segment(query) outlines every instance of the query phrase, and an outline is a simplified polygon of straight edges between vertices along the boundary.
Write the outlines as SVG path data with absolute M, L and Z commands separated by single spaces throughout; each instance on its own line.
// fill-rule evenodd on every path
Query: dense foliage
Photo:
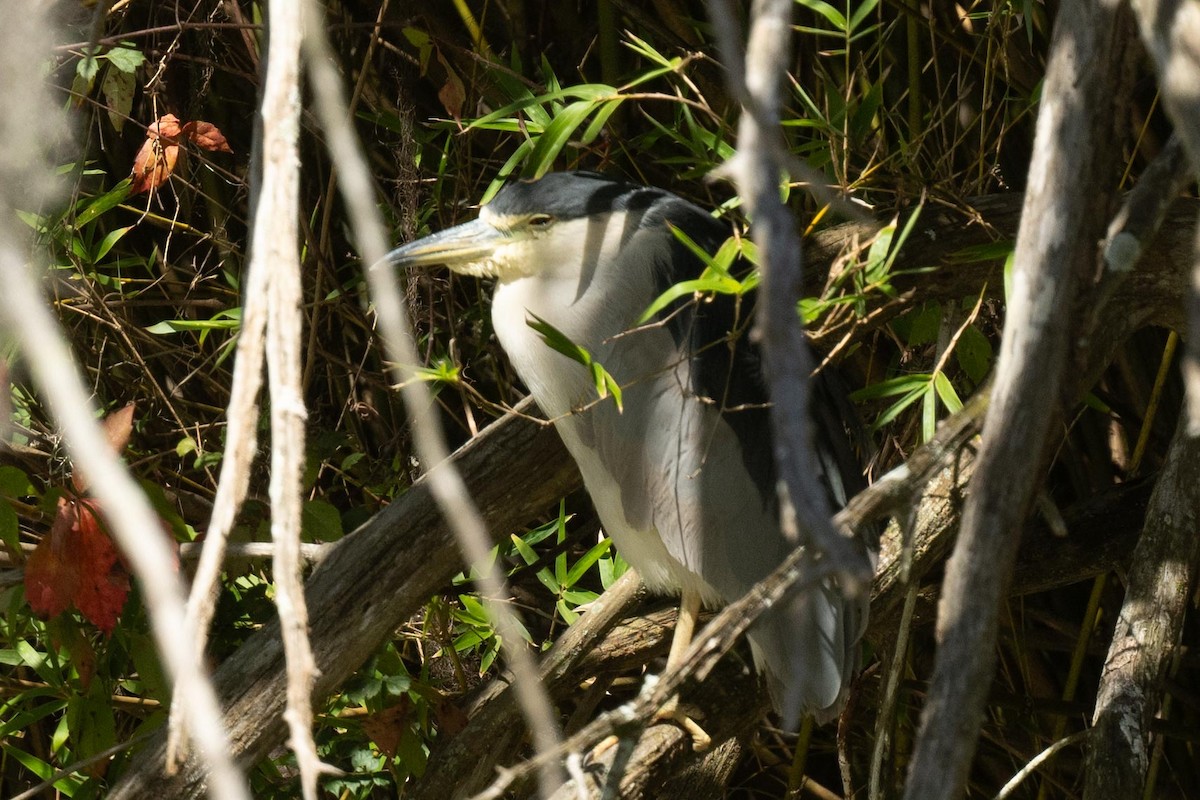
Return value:
M 263 45 L 262 3 L 135 0 L 109 5 L 94 43 L 90 9 L 65 9 L 64 37 L 47 72 L 73 118 L 77 150 L 63 153 L 60 172 L 69 194 L 60 206 L 27 209 L 25 220 L 52 257 L 47 289 L 100 405 L 112 412 L 136 403 L 126 458 L 182 547 L 185 572 L 207 523 L 221 459 L 232 350 L 239 330 L 256 104 Z M 911 212 L 968 216 L 969 197 L 1019 191 L 1025 180 L 1053 7 L 1031 1 L 924 5 L 900 0 L 799 0 L 785 135 L 794 156 L 828 177 L 832 191 L 893 224 L 847 250 L 800 305 L 822 355 L 831 353 L 854 385 L 876 444 L 873 475 L 900 462 L 984 380 L 993 363 L 1003 311 L 1001 288 L 939 302 L 908 299 L 899 314 L 871 315 L 897 298 L 898 254 L 921 267 Z M 567 168 L 605 171 L 666 188 L 721 213 L 739 233 L 747 225 L 729 185 L 704 181 L 734 151 L 736 118 L 701 1 L 328 3 L 328 25 L 375 174 L 378 200 L 400 242 L 466 219 L 507 180 Z M 40 400 L 12 366 L 10 446 L 0 458 L 0 531 L 4 544 L 0 795 L 11 796 L 68 765 L 79 765 L 53 784 L 66 797 L 100 797 L 147 732 L 163 723 L 168 698 L 135 586 L 115 625 L 102 625 L 78 605 L 43 620 L 27 604 L 21 570 L 79 491 Z M 334 543 L 403 492 L 419 473 L 398 394 L 388 385 L 360 264 L 336 190 L 337 180 L 314 127 L 303 132 L 305 308 L 304 389 L 309 418 L 304 541 Z M 432 743 L 462 727 L 458 700 L 497 670 L 498 637 L 465 574 L 437 594 L 318 712 L 317 739 L 322 757 L 346 772 L 323 783 L 330 797 L 393 797 L 423 772 Z M 1120 604 L 1119 578 L 1103 578 L 1013 600 L 1004 619 L 999 674 L 971 790 L 989 797 L 1039 751 L 1085 722 L 1111 620 Z M 1154 385 L 1165 337 L 1148 331 L 1130 342 L 1075 416 L 1046 497 L 1063 508 L 1154 467 L 1172 428 L 1178 388 Z M 523 395 L 490 332 L 485 291 L 477 282 L 440 273 L 409 276 L 406 295 L 430 381 L 454 444 L 461 444 Z M 498 546 L 532 647 L 543 651 L 624 568 L 580 492 Z M 860 786 L 875 730 L 874 706 L 887 653 L 867 652 L 848 721 L 813 734 L 807 773 L 825 787 L 841 787 L 840 748 Z M 1197 796 L 1195 659 L 1181 659 L 1156 758 L 1156 796 Z M 216 664 L 273 614 L 270 564 L 242 558 L 228 568 L 209 655 Z M 914 627 L 888 767 L 900 787 L 934 650 L 930 619 Z M 735 779 L 736 791 L 775 797 L 796 786 L 791 737 L 764 723 Z M 1162 142 L 1149 80 L 1127 151 L 1127 174 L 1135 177 Z M 842 221 L 797 175 L 785 194 L 806 234 Z M 291 797 L 295 792 L 290 756 L 281 748 L 252 771 L 256 797 Z M 1079 755 L 1068 747 L 1033 784 L 1047 797 L 1077 796 Z M 266 474 L 259 474 L 238 523 L 238 541 L 267 541 Z M 156 187 L 135 160 L 150 132 L 180 148 Z M 166 116 L 219 131 L 225 148 L 161 128 Z M 961 258 L 1004 260 L 1012 243 L 999 238 Z

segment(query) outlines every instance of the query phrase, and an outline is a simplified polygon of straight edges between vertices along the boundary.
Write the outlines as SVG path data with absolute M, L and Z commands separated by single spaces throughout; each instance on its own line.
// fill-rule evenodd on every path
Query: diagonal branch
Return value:
M 1123 56 L 1130 48 L 1121 7 L 1115 0 L 1064 2 L 1055 25 L 1015 259 L 1015 271 L 994 388 L 959 538 L 948 565 L 938 615 L 939 650 L 905 796 L 912 800 L 962 797 L 994 669 L 998 608 L 1012 574 L 1021 528 L 1049 459 L 1050 432 L 1062 415 L 1061 395 L 1067 383 L 1065 374 L 1077 292 L 1096 268 L 1095 242 L 1102 238 L 1120 137 L 1111 108 L 1121 106 L 1129 71 Z
M 796 308 L 803 283 L 800 240 L 793 217 L 780 198 L 779 184 L 785 170 L 780 123 L 781 91 L 790 49 L 793 0 L 756 0 L 752 5 L 750 29 L 744 52 L 730 25 L 717 25 L 732 92 L 744 105 L 738 132 L 738 153 L 724 168 L 733 178 L 753 218 L 753 234 L 761 253 L 761 285 L 757 327 L 762 337 L 772 404 L 771 413 L 775 458 L 783 486 L 783 528 L 795 544 L 807 544 L 826 559 L 823 569 L 842 578 L 846 590 L 853 592 L 869 579 L 870 570 L 866 554 L 830 524 L 830 507 L 820 476 L 811 430 L 807 378 L 812 369 L 812 360 Z M 727 4 L 710 2 L 711 19 L 735 19 Z

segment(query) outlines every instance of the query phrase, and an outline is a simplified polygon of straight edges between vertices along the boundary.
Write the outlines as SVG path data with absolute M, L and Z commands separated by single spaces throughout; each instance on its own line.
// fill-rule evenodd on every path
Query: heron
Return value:
M 760 355 L 747 333 L 753 297 L 722 295 L 697 298 L 688 292 L 643 322 L 642 316 L 668 288 L 700 276 L 706 265 L 694 248 L 713 254 L 731 236 L 728 224 L 668 191 L 587 172 L 559 172 L 507 185 L 470 221 L 396 248 L 384 262 L 398 269 L 442 264 L 457 273 L 495 281 L 490 314 L 495 334 L 516 373 L 553 424 L 579 469 L 603 528 L 651 592 L 680 596 L 680 613 L 667 664 L 672 667 L 686 650 L 701 606 L 718 606 L 737 600 L 782 562 L 793 546 L 781 527 L 767 395 Z M 822 722 L 835 715 L 845 695 L 866 618 L 865 597 L 850 598 L 828 581 L 768 609 L 749 630 L 747 638 L 776 710 L 793 722 L 806 712 Z M 598 396 L 594 370 L 546 343 L 550 331 L 583 349 L 621 388 L 621 404 Z M 846 457 L 821 459 L 834 500 L 846 502 L 837 489 Z

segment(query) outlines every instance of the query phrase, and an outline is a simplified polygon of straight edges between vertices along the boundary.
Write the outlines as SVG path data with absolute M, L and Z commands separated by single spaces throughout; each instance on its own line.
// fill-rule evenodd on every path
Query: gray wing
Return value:
M 700 577 L 724 603 L 739 598 L 780 563 L 790 549 L 779 528 L 775 470 L 767 398 L 759 352 L 748 340 L 748 298 L 718 297 L 710 300 L 681 302 L 659 314 L 664 327 L 633 333 L 619 340 L 605 355 L 627 387 L 624 415 L 605 407 L 591 422 L 600 442 L 598 452 L 609 474 L 617 476 L 627 520 L 636 527 L 654 527 L 670 555 Z M 857 601 L 850 607 L 835 587 L 824 586 L 790 600 L 763 617 L 750 636 L 757 661 L 765 667 L 777 705 L 789 714 L 799 708 L 816 712 L 836 706 L 850 669 L 865 608 Z M 672 223 L 713 253 L 728 233 L 723 226 L 689 203 L 660 203 L 643 225 Z M 668 254 L 659 250 L 653 279 L 656 295 L 672 284 L 698 276 L 704 265 L 677 240 Z M 847 455 L 831 456 L 825 447 L 826 482 L 839 505 L 845 502 L 840 469 Z M 648 352 L 659 371 L 649 376 Z M 631 252 L 629 263 L 646 263 Z

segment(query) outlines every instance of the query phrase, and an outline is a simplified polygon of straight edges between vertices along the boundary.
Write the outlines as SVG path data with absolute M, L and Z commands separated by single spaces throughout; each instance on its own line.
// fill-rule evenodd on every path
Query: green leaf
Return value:
M 17 554 L 21 552 L 21 547 L 19 531 L 19 520 L 16 512 L 8 502 L 0 501 L 0 539 L 11 554 Z
M 928 386 L 930 379 L 928 374 L 921 373 L 901 376 L 876 383 L 851 393 L 852 400 L 859 401 L 877 399 L 906 393 L 915 390 L 923 389 Z
M 589 366 L 592 375 L 593 383 L 599 398 L 604 400 L 610 393 L 619 412 L 623 412 L 623 393 L 620 385 L 610 373 L 599 363 L 593 361 Z
M 147 332 L 161 335 L 166 334 L 190 331 L 200 331 L 204 333 L 215 330 L 235 330 L 241 328 L 240 309 L 220 312 L 209 320 L 187 320 L 179 319 L 162 321 L 146 328 Z
M 603 84 L 581 84 L 539 95 L 527 94 L 519 99 L 469 123 L 465 129 L 482 128 L 493 129 L 497 123 L 515 123 L 514 115 L 525 110 L 533 117 L 535 111 L 541 114 L 541 118 L 533 118 L 526 123 L 526 128 L 532 132 L 540 133 L 554 122 L 542 107 L 560 100 L 569 99 L 588 101 L 589 105 L 595 105 L 597 101 L 619 98 L 619 92 L 615 87 Z
M 114 68 L 110 66 L 105 72 L 104 78 L 101 84 L 101 91 L 105 98 L 109 118 L 115 130 L 121 131 L 124 123 L 129 117 L 132 108 L 136 87 L 136 79 L 133 73 Z
M 567 587 L 572 587 L 577 584 L 588 571 L 611 549 L 612 543 L 610 539 L 604 538 L 599 541 L 574 563 L 567 573 L 563 584 Z
M 600 558 L 598 565 L 602 587 L 607 590 L 619 578 L 629 569 L 629 565 L 620 554 L 619 552 L 612 552 L 611 557 L 607 556 Z
M 951 382 L 943 372 L 937 372 L 934 377 L 934 384 L 939 398 L 950 413 L 955 413 L 962 409 L 963 404 Z
M 49 690 L 35 690 L 20 693 L 14 700 L 20 699 L 22 708 L 14 713 L 14 705 L 7 704 L 1 709 L 4 713 L 4 721 L 0 723 L 0 740 L 4 740 L 16 733 L 29 727 L 38 721 L 48 718 L 58 713 L 66 707 L 67 701 L 53 696 Z M 29 708 L 25 708 L 31 702 L 43 696 L 50 697 L 48 701 Z
M 932 388 L 932 382 L 926 374 L 919 385 L 911 389 L 879 416 L 871 426 L 871 431 L 877 431 L 891 422 L 912 404 L 929 394 Z
M 62 686 L 62 675 L 50 665 L 48 661 L 47 654 L 39 651 L 23 639 L 15 642 L 15 647 L 25 666 L 30 668 L 46 683 L 52 686 Z
M 845 33 L 849 33 L 850 29 L 845 18 L 838 10 L 828 3 L 823 0 L 795 0 L 798 4 L 818 14 L 826 19 L 838 32 Z
M 538 558 L 536 551 L 525 541 L 520 537 L 513 534 L 510 538 L 515 548 L 527 565 L 531 565 L 537 562 Z
M 412 372 L 413 376 L 423 381 L 434 383 L 442 383 L 450 385 L 456 385 L 462 382 L 459 368 L 448 358 L 440 358 L 435 360 L 431 366 L 414 368 Z
M 932 439 L 936 431 L 936 403 L 937 397 L 935 392 L 927 391 L 923 394 L 922 401 L 922 441 L 927 442 Z
M 128 231 L 132 230 L 133 226 L 128 226 L 121 228 L 115 229 L 105 236 L 97 247 L 93 259 L 93 263 L 99 263 L 124 236 Z
M 22 749 L 14 747 L 6 742 L 0 742 L 0 749 L 41 780 L 47 780 L 55 771 L 54 767 Z
M 19 468 L 9 465 L 2 465 L 0 469 L 0 495 L 15 499 L 35 495 L 35 490 L 27 474 Z
M 86 758 L 114 746 L 116 739 L 115 722 L 112 706 L 103 680 L 93 680 L 87 695 L 80 698 L 73 698 L 68 704 L 68 716 L 73 718 L 70 724 L 72 742 L 78 750 L 78 756 Z
M 992 365 L 993 357 L 993 349 L 990 341 L 976 326 L 970 325 L 964 329 L 958 340 L 955 350 L 956 360 L 963 371 L 973 383 L 978 384 L 985 378 Z
M 328 501 L 320 499 L 313 499 L 303 503 L 301 527 L 303 541 L 312 542 L 329 542 L 336 541 L 342 538 L 344 534 L 340 512 Z
M 168 704 L 171 694 L 171 687 L 166 677 L 154 640 L 149 634 L 142 632 L 135 632 L 130 634 L 128 647 L 130 655 L 137 672 L 143 694 Z
M 84 54 L 80 61 L 76 64 L 76 74 L 81 78 L 89 82 L 94 80 L 100 68 L 100 63 L 98 58 L 99 48 L 92 46 L 84 47 Z
M 878 0 L 863 0 L 854 11 L 850 19 L 848 27 L 852 31 L 856 30 L 865 18 L 874 11 L 878 4 Z
M 146 60 L 145 56 L 141 51 L 128 47 L 119 46 L 111 49 L 105 56 L 112 66 L 119 71 L 132 75 Z
M 550 323 L 529 311 L 531 319 L 527 321 L 528 325 L 540 334 L 546 344 L 556 351 L 588 368 L 599 398 L 604 399 L 611 393 L 619 411 L 623 411 L 622 390 L 619 384 L 613 377 L 600 363 L 595 361 L 586 349 L 576 344 Z
M 79 229 L 93 220 L 123 202 L 128 196 L 131 185 L 131 180 L 127 177 L 106 193 L 94 199 L 81 211 L 77 215 L 74 221 L 74 226 Z
M 912 321 L 912 325 L 908 334 L 907 343 L 911 348 L 937 341 L 943 317 L 940 303 L 933 302 L 928 304 L 916 314 Z
M 892 243 L 896 228 L 896 220 L 882 228 L 877 234 L 868 251 L 867 262 L 864 271 L 867 280 L 873 283 L 879 282 L 886 274 L 887 255 Z
M 559 599 L 556 603 L 556 609 L 568 626 L 573 625 L 579 619 L 580 615 L 573 610 L 564 599 Z
M 623 97 L 603 102 L 599 107 L 588 126 L 580 138 L 582 144 L 590 144 L 599 136 L 608 120 L 621 104 Z
M 596 107 L 595 102 L 588 100 L 581 100 L 570 104 L 555 116 L 543 134 L 539 137 L 529 158 L 526 169 L 532 178 L 541 178 L 554 167 L 554 162 L 578 127 L 583 123 Z
M 1006 306 L 1011 302 L 1013 286 L 1013 274 L 1015 267 L 1015 248 L 1007 254 L 1005 259 L 1003 272 L 1005 301 Z

